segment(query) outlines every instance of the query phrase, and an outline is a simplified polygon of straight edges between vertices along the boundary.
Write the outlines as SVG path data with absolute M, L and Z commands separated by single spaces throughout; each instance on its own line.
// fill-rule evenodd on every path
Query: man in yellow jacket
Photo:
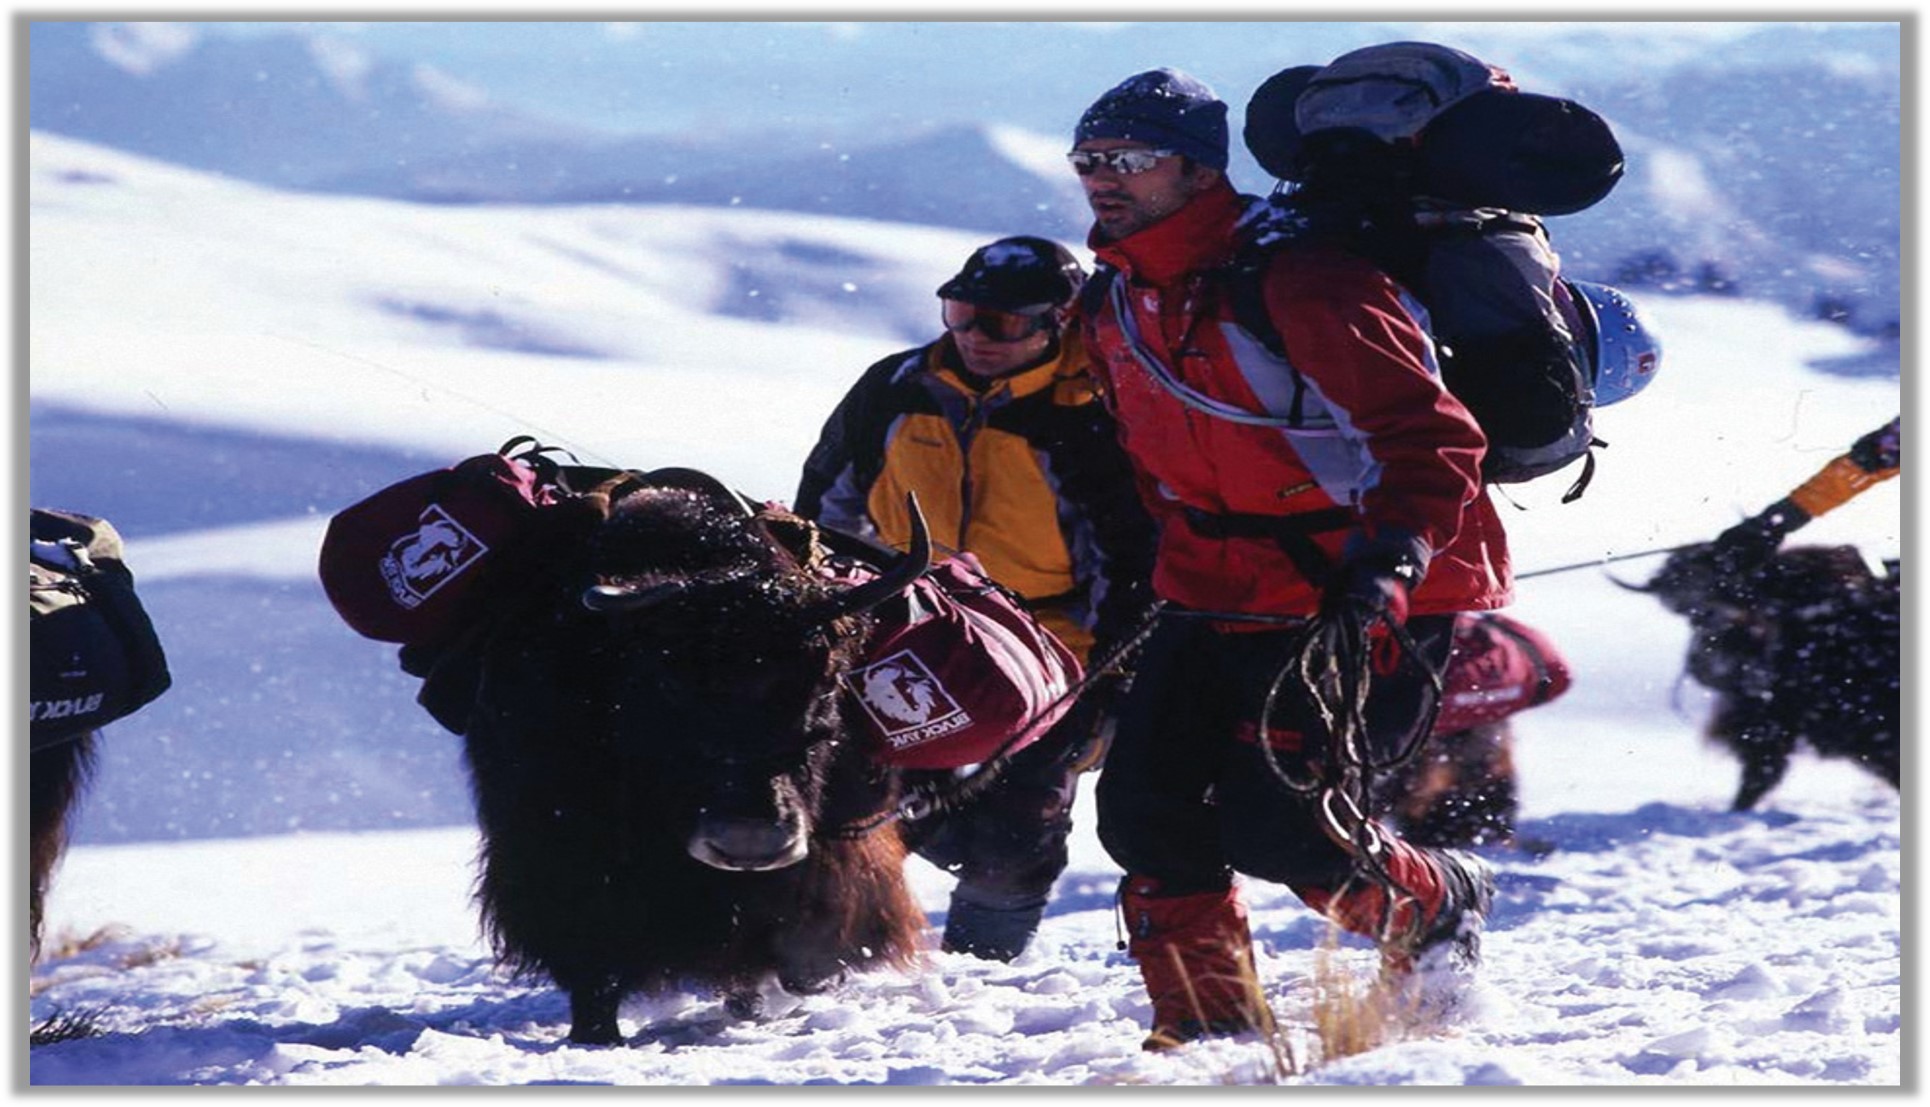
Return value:
M 1137 625 L 1148 601 L 1153 534 L 1110 417 L 1096 398 L 1077 329 L 1067 327 L 1085 272 L 1069 250 L 1044 238 L 1016 235 L 976 249 L 958 273 L 937 290 L 944 333 L 925 345 L 892 354 L 869 367 L 832 413 L 805 465 L 793 508 L 807 519 L 904 549 L 910 533 L 904 494 L 916 492 L 939 550 L 971 552 L 993 579 L 1022 597 L 1036 616 L 1086 662 L 1102 661 Z M 947 920 L 944 948 L 1007 961 L 1021 951 L 1036 929 L 1053 882 L 1065 866 L 1072 800 L 1093 715 L 1076 710 L 1055 732 L 1018 756 L 994 788 L 970 806 L 930 826 L 911 826 L 906 838 L 920 854 L 959 875 Z

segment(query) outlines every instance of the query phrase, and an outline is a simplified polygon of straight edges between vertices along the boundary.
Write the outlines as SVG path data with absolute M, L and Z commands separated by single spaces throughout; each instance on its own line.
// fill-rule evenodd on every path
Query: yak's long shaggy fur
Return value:
M 1876 576 L 1853 547 L 1798 546 L 1781 550 L 1760 571 L 1741 579 L 1718 572 L 1704 547 L 1678 553 L 1642 588 L 1691 621 L 1694 632 L 1687 663 L 1688 674 L 1718 696 L 1706 734 L 1741 761 L 1744 774 L 1732 807 L 1748 811 L 1779 783 L 1799 742 L 1821 756 L 1851 760 L 1899 788 L 1900 581 L 1897 575 Z
M 30 753 L 30 960 L 38 960 L 41 945 L 45 900 L 53 873 L 66 847 L 69 816 L 93 773 L 97 732 L 88 731 L 71 740 Z
M 616 1007 L 626 993 L 684 985 L 711 985 L 742 998 L 773 978 L 794 991 L 821 988 L 848 969 L 913 961 L 924 919 L 903 880 L 903 847 L 894 828 L 846 838 L 835 831 L 883 809 L 895 797 L 896 779 L 873 765 L 842 718 L 838 674 L 851 665 L 869 627 L 862 615 L 824 616 L 839 589 L 810 567 L 817 554 L 801 521 L 770 517 L 760 523 L 691 491 L 650 490 L 623 498 L 587 545 L 581 560 L 532 585 L 519 613 L 500 622 L 485 650 L 466 749 L 484 841 L 478 896 L 485 928 L 501 961 L 522 973 L 545 973 L 572 996 L 573 1040 L 617 1042 Z M 800 861 L 757 871 L 731 871 L 694 859 L 691 828 L 724 809 L 809 827 L 808 853 Z M 643 591 L 674 583 L 676 589 L 641 611 L 588 611 L 580 599 L 586 582 Z

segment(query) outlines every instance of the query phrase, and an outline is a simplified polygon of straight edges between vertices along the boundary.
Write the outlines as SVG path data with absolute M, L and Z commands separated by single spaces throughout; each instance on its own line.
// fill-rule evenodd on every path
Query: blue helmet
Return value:
M 1659 367 L 1662 350 L 1657 336 L 1642 322 L 1631 299 L 1618 289 L 1602 284 L 1564 279 L 1561 283 L 1566 286 L 1582 326 L 1578 338 L 1588 354 L 1596 407 L 1611 405 L 1631 397 L 1648 385 Z

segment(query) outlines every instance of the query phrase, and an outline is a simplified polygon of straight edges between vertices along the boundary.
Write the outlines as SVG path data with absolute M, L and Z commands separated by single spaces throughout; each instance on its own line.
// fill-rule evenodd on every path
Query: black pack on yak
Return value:
M 1566 498 L 1578 496 L 1593 472 L 1593 408 L 1625 399 L 1647 385 L 1659 363 L 1659 346 L 1626 296 L 1609 287 L 1564 279 L 1541 216 L 1575 213 L 1603 200 L 1623 175 L 1623 153 L 1604 120 L 1573 101 L 1518 91 L 1505 72 L 1460 51 L 1429 43 L 1401 42 L 1358 49 L 1324 66 L 1289 67 L 1263 83 L 1248 103 L 1243 137 L 1259 164 L 1283 182 L 1254 226 L 1254 257 L 1237 263 L 1256 270 L 1270 246 L 1307 235 L 1331 236 L 1383 268 L 1426 305 L 1448 388 L 1469 407 L 1491 441 L 1483 475 L 1494 484 L 1527 481 L 1586 459 L 1586 467 Z M 1279 354 L 1279 339 L 1258 303 L 1257 291 L 1238 312 L 1243 326 Z
M 106 520 L 70 512 L 36 508 L 30 510 L 30 736 L 34 750 L 58 743 L 131 714 L 165 692 L 172 682 L 161 643 L 135 591 L 119 534 Z

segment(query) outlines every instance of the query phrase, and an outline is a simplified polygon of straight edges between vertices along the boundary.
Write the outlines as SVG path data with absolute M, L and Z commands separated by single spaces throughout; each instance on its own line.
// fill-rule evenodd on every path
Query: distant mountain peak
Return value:
M 462 113 L 479 111 L 491 105 L 491 97 L 483 89 L 458 79 L 427 63 L 416 63 L 411 70 L 411 82 L 427 102 L 450 112 Z
M 327 77 L 336 90 L 353 103 L 368 99 L 367 79 L 374 66 L 374 59 L 367 49 L 335 36 L 312 36 L 306 43 L 308 51 L 317 66 Z
M 991 125 L 984 128 L 985 136 L 994 150 L 1015 164 L 1040 176 L 1048 181 L 1070 182 L 1072 178 L 1064 156 L 1069 143 L 1063 138 L 1042 135 L 1036 132 L 1009 125 Z
M 93 24 L 90 29 L 90 43 L 98 54 L 112 65 L 136 76 L 146 76 L 170 64 L 193 49 L 199 41 L 199 33 L 188 24 L 173 22 L 104 22 Z

